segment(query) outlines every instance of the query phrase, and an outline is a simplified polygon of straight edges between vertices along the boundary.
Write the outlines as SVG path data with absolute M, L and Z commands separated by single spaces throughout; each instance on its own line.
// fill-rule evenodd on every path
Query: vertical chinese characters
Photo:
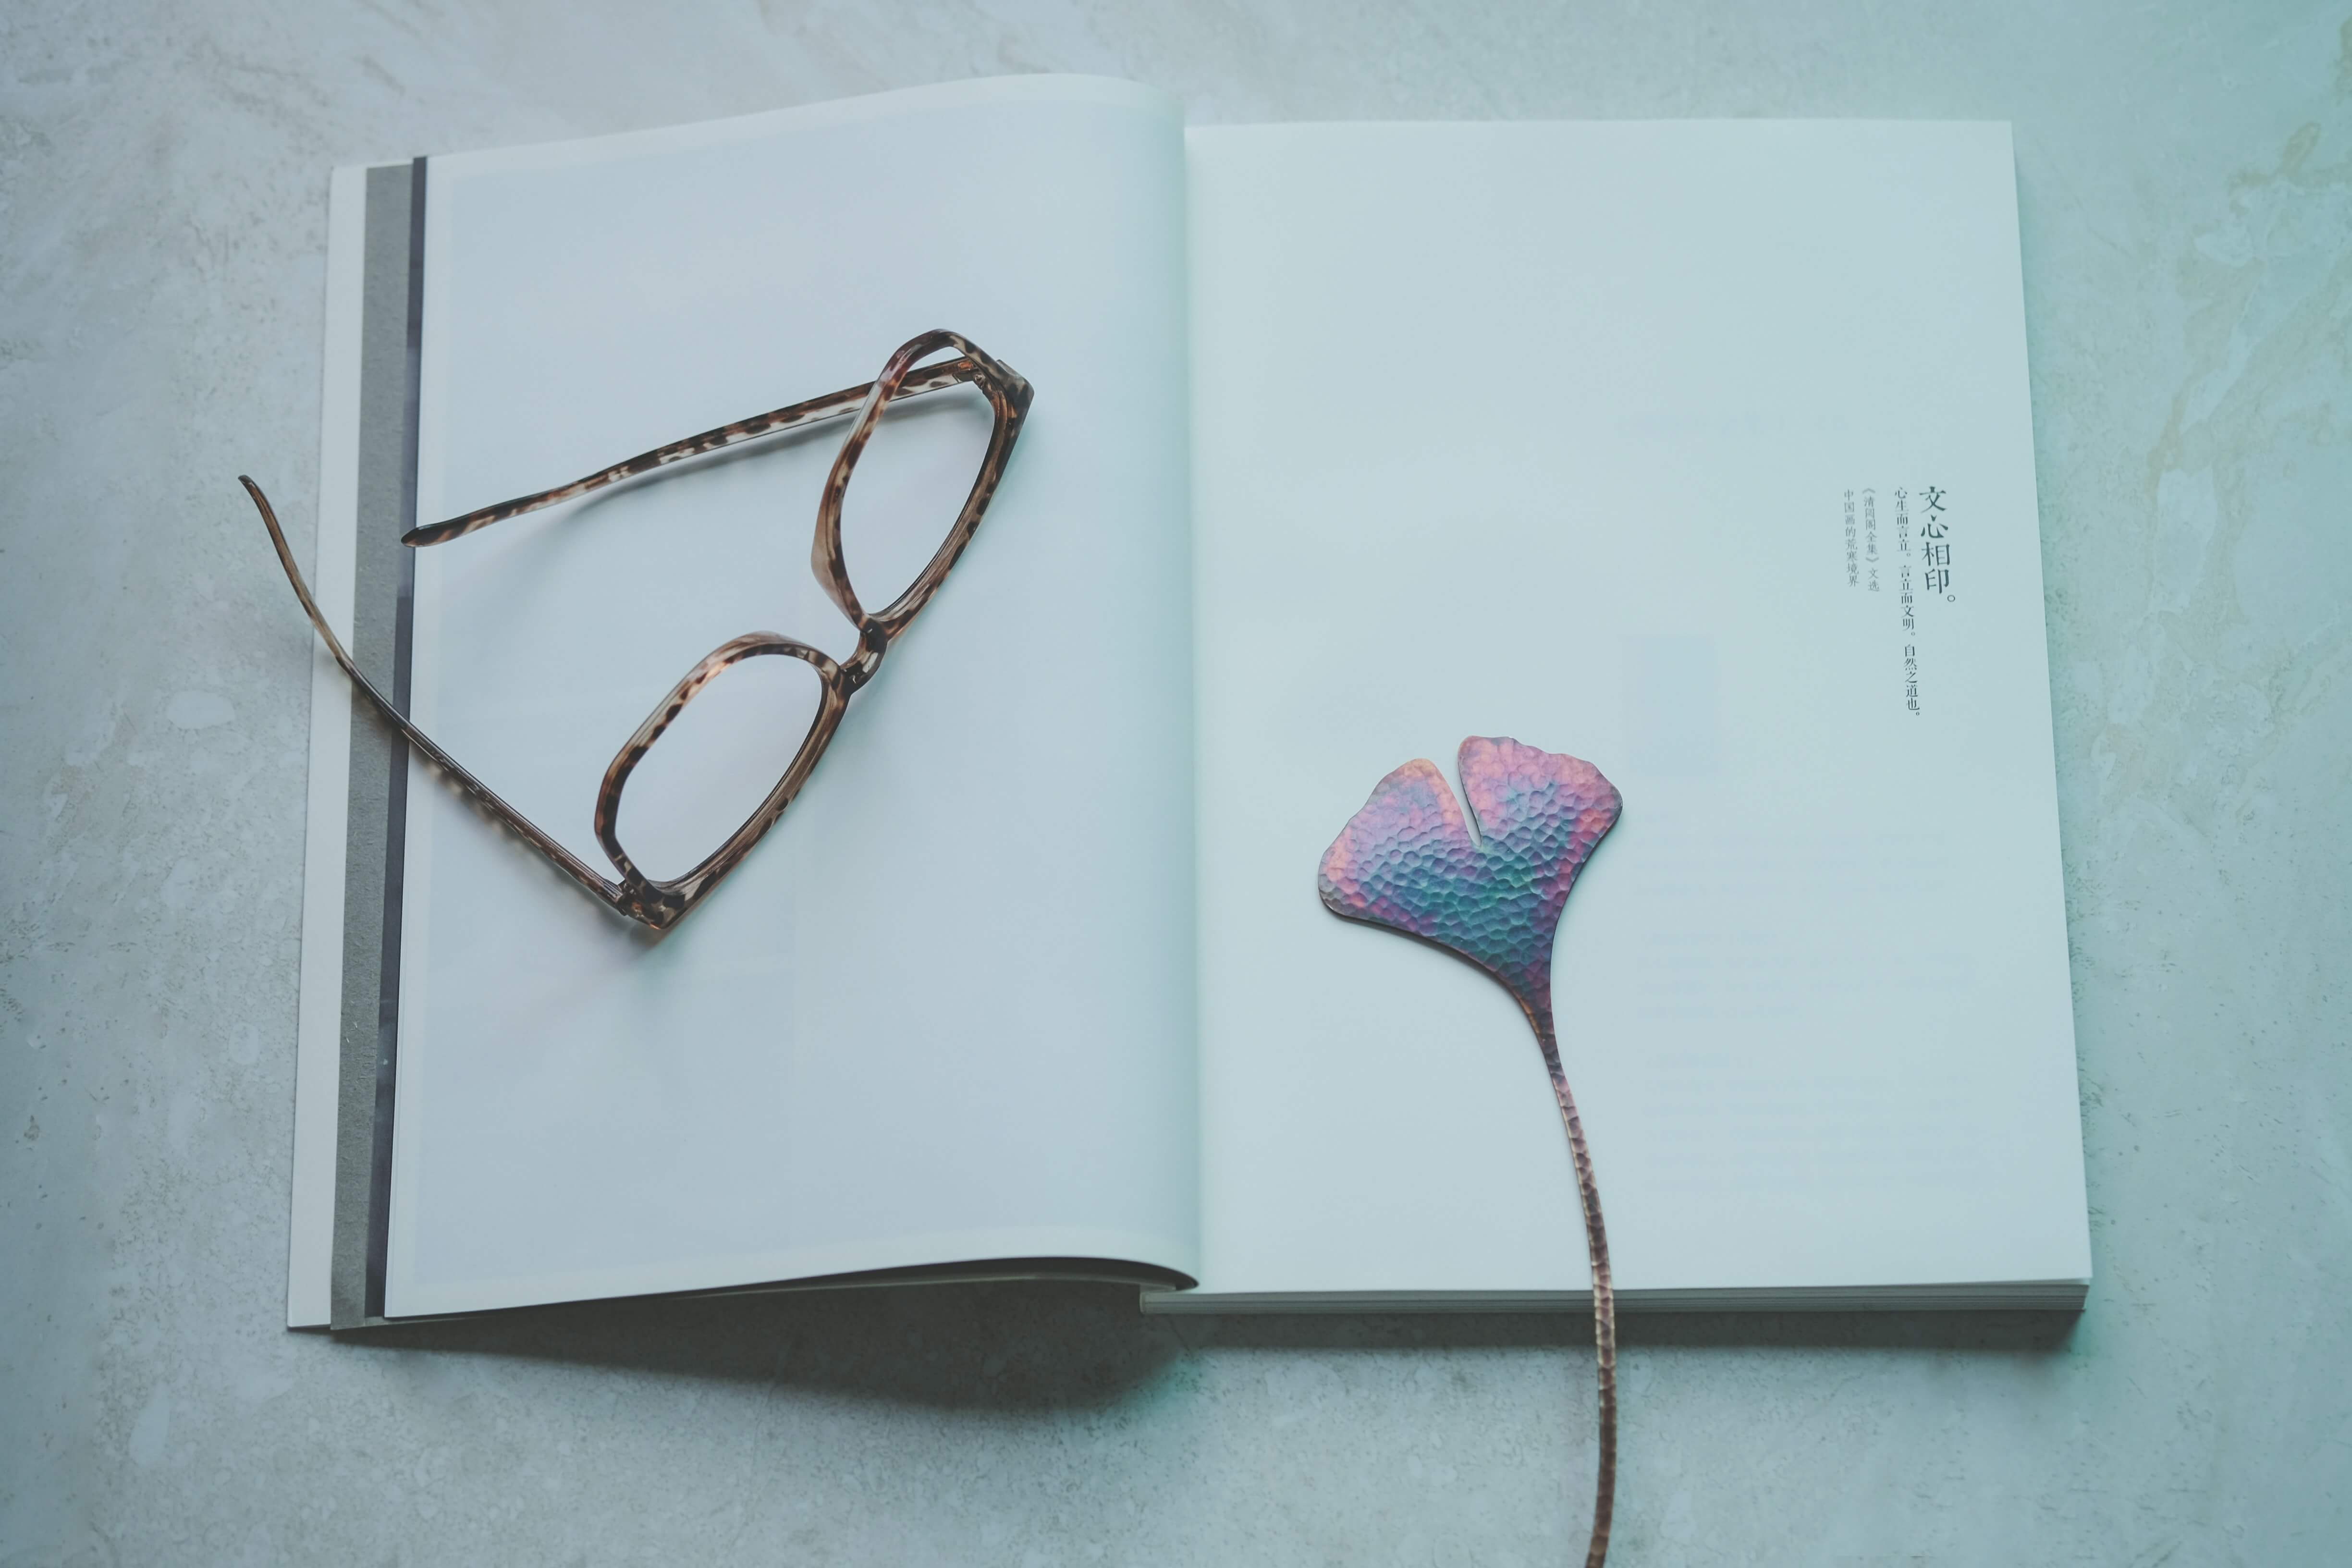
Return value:
M 1957 602 L 1953 586 L 1949 520 L 1945 511 L 1946 491 L 1931 485 L 1923 490 L 1920 521 L 1923 590 L 1931 595 L 1940 594 L 1948 602 Z
M 1847 587 L 1881 593 L 1881 565 L 1885 565 L 1890 596 L 1895 599 L 1903 708 L 1916 718 L 1924 714 L 1920 671 L 1921 645 L 1941 635 L 1942 628 L 1923 626 L 1945 614 L 1921 608 L 1939 596 L 1947 603 L 1957 603 L 1952 562 L 1953 542 L 1947 489 L 1932 486 L 1893 489 L 1883 552 L 1876 489 L 1868 486 L 1844 489 L 1839 498 Z M 1882 634 L 1875 611 L 1864 610 L 1873 642 Z
M 1863 510 L 1864 535 L 1864 560 L 1868 568 L 1866 586 L 1870 592 L 1879 592 L 1878 569 L 1879 556 L 1877 518 L 1874 489 L 1865 489 L 1863 492 Z
M 1909 491 L 1899 488 L 1894 492 L 1897 549 L 1900 622 L 1906 639 L 1904 649 L 1906 709 L 1916 716 L 1920 713 L 1916 640 L 1916 608 L 1911 563 Z
M 1849 586 L 1859 586 L 1858 535 L 1855 496 L 1854 490 L 1846 489 L 1843 497 L 1843 516 L 1846 573 Z
M 1899 489 L 1895 493 L 1901 613 L 1901 623 L 1906 634 L 1916 632 L 1915 611 L 1916 603 L 1912 581 L 1910 531 L 1910 518 L 1907 509 L 1908 491 Z

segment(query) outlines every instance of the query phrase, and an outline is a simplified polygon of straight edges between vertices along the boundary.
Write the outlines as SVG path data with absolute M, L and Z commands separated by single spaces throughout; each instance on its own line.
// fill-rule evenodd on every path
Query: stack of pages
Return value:
M 697 658 L 754 629 L 849 653 L 855 638 L 808 569 L 812 523 L 840 425 L 695 461 L 425 551 L 398 543 L 406 528 L 564 482 L 672 438 L 867 381 L 901 342 L 947 327 L 1025 375 L 1036 397 L 1002 488 L 956 570 L 855 703 L 803 794 L 706 904 L 658 938 L 600 909 L 406 753 L 320 653 L 314 688 L 289 1321 L 334 1327 L 590 1298 L 896 1279 L 1066 1276 L 1135 1280 L 1150 1311 L 1566 1308 L 1590 1300 L 1568 1147 L 1528 1027 L 1503 990 L 1445 953 L 1333 918 L 1316 896 L 1318 857 L 1384 773 L 1487 734 L 1591 760 L 1626 802 L 1570 900 L 1554 961 L 1559 1020 L 1627 1307 L 2072 1307 L 2089 1277 L 2012 162 L 2005 126 L 1878 122 L 1313 124 L 1187 130 L 1172 100 L 1117 81 L 1039 78 L 961 84 L 667 130 L 338 173 L 333 186 L 322 489 L 313 581 L 357 658 L 457 760 L 596 867 L 594 792 L 615 749 Z M 631 791 L 621 830 L 655 875 L 684 870 L 764 795 L 806 724 L 810 694 L 751 671 L 719 684 Z M 849 499 L 849 565 L 868 605 L 913 575 L 969 487 L 989 416 L 971 392 L 936 394 L 887 416 Z

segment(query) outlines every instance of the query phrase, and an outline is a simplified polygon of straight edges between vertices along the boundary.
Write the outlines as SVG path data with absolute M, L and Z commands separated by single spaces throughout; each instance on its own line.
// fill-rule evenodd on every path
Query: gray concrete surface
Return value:
M 1618 1563 L 2295 1564 L 2352 1562 L 2352 33 L 2341 4 L 1918 7 L 1822 3 L 1450 6 L 1433 0 L 1122 5 L 1083 0 L 629 7 L 608 1 L 16 5 L 0 10 L 0 1563 L 1548 1563 L 1583 1530 L 1591 1407 L 1579 1321 L 1142 1322 L 1116 1293 L 1014 1290 L 573 1309 L 353 1346 L 281 1331 L 308 646 L 232 476 L 250 467 L 293 497 L 314 494 L 327 168 L 342 162 L 644 126 L 977 73 L 1070 68 L 1144 78 L 1186 95 L 1195 118 L 1784 115 L 1983 116 L 2016 121 L 2082 1085 L 2099 1279 L 2080 1321 L 1957 1317 L 1695 1320 L 1631 1326 Z

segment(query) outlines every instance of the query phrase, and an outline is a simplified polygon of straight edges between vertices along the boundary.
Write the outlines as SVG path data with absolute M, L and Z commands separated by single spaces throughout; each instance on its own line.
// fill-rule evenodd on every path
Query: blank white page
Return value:
M 1554 961 L 1563 1052 L 1591 1142 L 1620 1286 L 1633 1291 L 2083 1279 L 2088 1270 L 2011 157 L 2002 125 L 1752 123 L 1315 126 L 1193 131 L 1191 151 L 1204 1293 L 1580 1291 L 1589 1278 L 1569 1158 L 1531 1035 L 1498 985 L 1438 951 L 1328 915 L 1315 892 L 1318 857 L 1384 773 L 1416 756 L 1453 768 L 1465 735 L 1502 735 L 1593 761 L 1623 792 L 1625 811 L 1570 900 Z M 1949 550 L 1929 593 L 1920 518 Z
M 958 331 L 1031 380 L 1036 401 L 1004 482 L 968 552 L 849 711 L 805 792 L 712 898 L 659 942 L 603 910 L 416 768 L 411 781 L 387 1310 L 401 1315 L 1007 1257 L 1068 1255 L 1192 1268 L 1195 1226 L 1181 127 L 1173 101 L 1120 82 L 1034 78 L 937 89 L 580 143 L 432 159 L 428 171 L 418 505 L 436 519 L 569 479 L 671 438 L 870 380 L 898 344 L 935 326 Z M 774 630 L 846 654 L 848 625 L 817 590 L 808 564 L 817 495 L 843 425 L 517 520 L 418 554 L 414 711 L 460 761 L 595 866 L 591 807 L 608 759 L 694 661 L 737 634 Z M 974 394 L 947 394 L 878 435 L 850 489 L 850 566 L 871 608 L 937 543 L 975 472 L 988 422 Z M 769 658 L 725 675 L 681 721 L 669 783 L 687 809 L 656 874 L 684 870 L 774 779 L 805 721 L 736 700 L 730 724 L 688 728 L 792 666 Z M 660 749 L 622 807 L 624 843 L 661 843 L 660 823 L 631 817 Z M 886 447 L 947 452 L 887 474 Z

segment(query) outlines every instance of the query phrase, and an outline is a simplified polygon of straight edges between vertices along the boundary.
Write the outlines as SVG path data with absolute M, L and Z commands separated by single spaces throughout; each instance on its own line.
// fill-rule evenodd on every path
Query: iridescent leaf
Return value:
M 1322 900 L 1336 914 L 1404 932 L 1447 949 L 1497 978 L 1544 1026 L 1551 1020 L 1550 963 L 1555 933 L 1576 876 L 1621 813 L 1620 793 L 1589 763 L 1502 738 L 1472 737 L 1462 742 L 1457 763 L 1470 815 L 1467 819 L 1436 764 L 1418 758 L 1386 775 L 1326 852 L 1318 879 Z

